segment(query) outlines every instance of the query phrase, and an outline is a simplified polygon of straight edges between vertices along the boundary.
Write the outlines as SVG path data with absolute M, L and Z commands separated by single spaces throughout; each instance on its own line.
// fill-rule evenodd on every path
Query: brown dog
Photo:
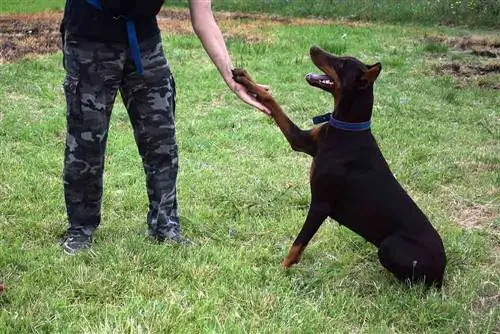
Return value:
M 288 118 L 269 92 L 257 85 L 243 69 L 233 69 L 234 79 L 243 86 L 271 111 L 271 115 L 294 150 L 306 153 L 313 157 L 310 177 L 311 195 L 312 199 L 306 220 L 282 265 L 287 268 L 299 262 L 302 252 L 325 219 L 329 216 L 378 247 L 379 262 L 399 279 L 412 282 L 423 281 L 427 285 L 441 286 L 446 262 L 445 252 L 441 238 L 425 216 L 393 176 L 370 130 L 373 102 L 373 85 L 381 70 L 380 63 L 369 66 L 352 57 L 337 57 L 313 46 L 310 50 L 311 60 L 325 75 L 310 74 L 306 76 L 307 82 L 332 94 L 335 102 L 334 111 L 326 118 L 327 123 L 307 131 L 301 130 Z

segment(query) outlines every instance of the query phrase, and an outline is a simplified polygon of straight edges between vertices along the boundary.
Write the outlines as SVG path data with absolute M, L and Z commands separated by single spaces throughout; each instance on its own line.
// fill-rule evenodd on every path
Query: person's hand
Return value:
M 258 101 L 256 99 L 253 95 L 249 94 L 245 87 L 235 81 L 231 79 L 231 81 L 229 84 L 231 89 L 241 100 L 250 105 L 256 108 L 264 113 L 269 116 L 271 115 L 271 114 L 270 110 Z M 265 85 L 258 85 L 263 88 L 267 91 L 269 90 L 269 87 Z
M 233 92 L 243 101 L 268 115 L 272 114 L 264 105 L 257 101 L 255 97 L 248 93 L 246 89 L 232 78 L 232 63 L 222 34 L 213 15 L 211 8 L 211 0 L 189 0 L 190 16 L 193 28 L 210 58 L 217 68 L 226 83 Z M 264 85 L 263 88 L 268 89 Z

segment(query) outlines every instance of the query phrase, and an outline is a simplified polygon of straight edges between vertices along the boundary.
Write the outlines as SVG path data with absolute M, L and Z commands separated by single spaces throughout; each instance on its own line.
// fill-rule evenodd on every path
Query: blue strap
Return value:
M 141 55 L 136 32 L 135 24 L 131 19 L 127 19 L 126 22 L 127 26 L 127 30 L 129 45 L 130 48 L 133 61 L 136 67 L 137 72 L 143 76 L 144 72 L 143 66 L 141 60 Z
M 144 69 L 141 60 L 141 56 L 140 49 L 137 37 L 136 29 L 135 24 L 133 20 L 125 17 L 126 21 L 127 31 L 129 47 L 131 52 L 132 59 L 136 68 L 137 72 L 142 75 L 144 74 Z M 100 0 L 87 0 L 87 2 L 97 9 L 102 11 L 103 9 L 102 5 Z
M 329 123 L 332 127 L 343 130 L 350 131 L 362 131 L 370 129 L 371 125 L 371 120 L 370 120 L 363 122 L 356 123 L 346 122 L 335 119 L 333 118 L 334 117 L 330 118 Z
M 331 112 L 325 114 L 313 117 L 314 118 L 312 120 L 314 125 L 322 123 L 327 122 L 330 120 L 331 116 Z
M 371 120 L 363 122 L 356 123 L 341 121 L 333 118 L 331 113 L 327 113 L 325 114 L 313 117 L 313 124 L 318 124 L 326 122 L 329 122 L 330 126 L 339 129 L 349 131 L 362 131 L 370 129 L 371 125 Z
M 88 0 L 86 1 L 92 5 L 97 9 L 102 11 L 103 10 L 102 5 L 100 0 Z

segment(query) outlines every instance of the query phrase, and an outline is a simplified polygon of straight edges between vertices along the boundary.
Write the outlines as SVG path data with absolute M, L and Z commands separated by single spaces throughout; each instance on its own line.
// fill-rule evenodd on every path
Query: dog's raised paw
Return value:
M 234 68 L 236 69 L 232 69 L 232 71 L 233 77 L 238 76 L 244 76 L 242 77 L 248 76 L 248 75 L 245 69 L 241 68 Z
M 249 82 L 253 82 L 252 78 L 250 76 L 246 70 L 242 68 L 234 68 L 236 69 L 232 69 L 233 79 L 237 82 L 241 84 L 247 83 Z

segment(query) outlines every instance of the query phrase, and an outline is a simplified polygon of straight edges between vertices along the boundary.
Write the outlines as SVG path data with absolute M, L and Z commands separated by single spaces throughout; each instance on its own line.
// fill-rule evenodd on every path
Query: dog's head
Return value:
M 367 65 L 353 57 L 337 57 L 316 46 L 310 48 L 310 54 L 312 61 L 324 74 L 315 74 L 311 73 L 306 76 L 306 81 L 311 85 L 322 89 L 332 94 L 335 100 L 335 107 L 341 104 L 343 100 L 352 101 L 364 94 L 373 95 L 373 84 L 377 78 L 381 70 L 381 64 Z

